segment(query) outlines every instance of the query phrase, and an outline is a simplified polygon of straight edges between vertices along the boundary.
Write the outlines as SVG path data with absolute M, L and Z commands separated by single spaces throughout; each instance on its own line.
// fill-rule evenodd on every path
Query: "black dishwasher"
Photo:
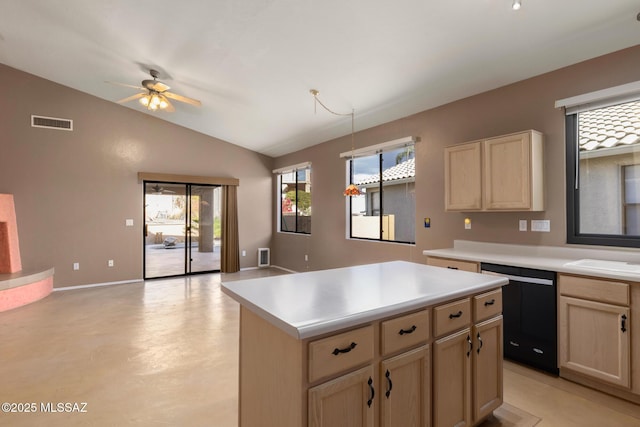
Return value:
M 502 287 L 503 305 L 504 337 L 504 357 L 558 375 L 557 354 L 557 329 L 556 272 L 486 263 L 481 263 L 481 269 L 483 273 L 503 276 L 509 279 L 509 284 Z

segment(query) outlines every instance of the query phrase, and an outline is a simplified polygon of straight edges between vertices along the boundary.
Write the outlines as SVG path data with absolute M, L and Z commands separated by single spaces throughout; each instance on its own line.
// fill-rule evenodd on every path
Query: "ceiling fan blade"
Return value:
M 161 99 L 165 101 L 167 104 L 167 105 L 163 110 L 167 112 L 174 112 L 175 110 L 175 108 L 174 107 L 164 95 L 165 94 L 160 94 L 162 95 L 159 95 Z
M 115 102 L 120 103 L 124 103 L 141 98 L 147 94 L 144 93 L 139 93 Z
M 109 81 L 105 81 L 105 83 L 126 87 L 133 88 L 141 90 L 147 90 L 143 87 L 132 85 L 116 82 Z
M 142 85 L 149 90 L 155 91 L 160 93 L 165 92 L 165 91 L 170 89 L 170 86 L 167 85 L 159 81 L 155 80 L 142 80 Z
M 169 92 L 164 92 L 163 95 L 174 100 L 190 104 L 196 106 L 200 107 L 202 103 L 198 100 L 179 95 Z

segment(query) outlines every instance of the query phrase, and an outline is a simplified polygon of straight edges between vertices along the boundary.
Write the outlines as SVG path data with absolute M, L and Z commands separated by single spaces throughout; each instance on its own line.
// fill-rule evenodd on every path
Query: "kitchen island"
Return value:
M 245 427 L 263 425 L 284 427 L 317 426 L 414 426 L 477 425 L 502 403 L 502 315 L 501 286 L 507 283 L 507 279 L 401 261 L 383 263 L 223 283 L 222 291 L 240 303 L 240 348 L 239 425 Z

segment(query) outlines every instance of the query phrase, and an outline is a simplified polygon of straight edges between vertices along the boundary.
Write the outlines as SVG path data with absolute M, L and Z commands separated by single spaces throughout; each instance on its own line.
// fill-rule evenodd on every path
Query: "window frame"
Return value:
M 640 236 L 634 235 L 620 235 L 589 233 L 580 233 L 580 199 L 579 176 L 578 117 L 578 111 L 571 111 L 566 114 L 565 122 L 566 168 L 566 239 L 568 244 L 608 246 L 635 248 L 640 248 Z M 624 103 L 612 99 L 609 105 Z M 606 105 L 596 106 L 587 109 L 597 109 Z M 633 101 L 630 99 L 625 101 L 627 102 Z M 636 99 L 640 99 L 639 95 Z
M 274 170 L 273 173 L 277 175 L 276 179 L 277 193 L 277 228 L 278 232 L 298 235 L 303 235 L 310 236 L 311 234 L 312 221 L 310 218 L 309 231 L 299 230 L 299 218 L 304 215 L 300 215 L 296 205 L 294 226 L 295 224 L 295 230 L 287 230 L 283 229 L 283 210 L 282 183 L 283 175 L 293 174 L 295 178 L 295 182 L 296 200 L 298 200 L 299 182 L 299 172 L 302 171 L 309 170 L 309 184 L 311 188 L 313 187 L 312 182 L 312 168 L 311 163 L 304 163 L 300 164 Z M 312 190 L 310 193 L 310 202 L 309 209 L 311 209 L 313 204 L 312 201 Z M 313 215 L 307 215 L 311 218 Z
M 378 185 L 375 190 L 378 194 L 379 212 L 379 222 L 378 226 L 379 238 L 353 236 L 353 214 L 352 197 L 347 197 L 346 210 L 348 218 L 347 224 L 349 228 L 346 231 L 346 238 L 356 240 L 402 244 L 415 245 L 416 237 L 415 204 L 414 199 L 414 214 L 413 241 L 391 240 L 383 238 L 383 230 L 385 210 L 384 182 L 383 178 L 384 166 L 383 155 L 398 149 L 408 147 L 413 147 L 414 151 L 413 157 L 415 160 L 415 146 L 419 139 L 413 137 L 409 137 L 358 150 L 356 157 L 352 151 L 351 156 L 347 156 L 343 152 L 340 157 L 345 157 L 347 162 L 346 169 L 346 186 L 354 182 L 354 160 L 361 158 L 378 156 Z M 412 181 L 407 181 L 404 183 L 414 182 L 414 195 L 415 193 L 415 173 Z M 371 209 L 373 213 L 373 206 Z

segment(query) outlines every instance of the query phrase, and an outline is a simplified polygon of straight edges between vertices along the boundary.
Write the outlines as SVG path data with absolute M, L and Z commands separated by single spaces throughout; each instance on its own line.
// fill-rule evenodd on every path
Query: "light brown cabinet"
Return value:
M 543 168 L 543 137 L 541 133 L 534 130 L 516 133 L 458 145 L 445 148 L 445 211 L 544 211 Z
M 309 427 L 373 427 L 375 412 L 374 397 L 373 368 L 369 366 L 309 389 L 309 416 L 308 423 Z
M 444 258 L 429 256 L 427 259 L 427 265 L 465 271 L 474 272 L 479 272 L 480 268 L 479 263 L 470 261 L 466 261 Z
M 475 325 L 473 330 L 476 348 L 473 352 L 472 368 L 473 376 L 473 420 L 476 421 L 484 419 L 503 403 L 503 320 L 502 315 Z
M 433 405 L 434 427 L 441 427 L 450 426 L 463 427 L 471 425 L 471 356 L 472 347 L 471 330 L 467 328 L 438 340 L 434 342 L 433 396 Z
M 501 350 L 497 350 L 496 340 L 501 337 L 500 292 L 499 288 L 489 292 L 375 321 L 352 329 L 305 340 L 296 339 L 253 313 L 242 305 L 240 309 L 240 365 L 239 426 L 274 425 L 281 427 L 389 427 L 393 426 L 416 427 L 463 425 L 476 425 L 502 402 Z M 460 414 L 465 424 L 454 422 Z M 433 338 L 436 333 L 441 335 L 437 341 Z
M 398 356 L 387 359 L 381 362 L 380 378 L 381 382 L 381 413 L 380 427 L 427 427 L 431 425 L 430 397 L 431 383 L 431 376 L 430 351 L 429 346 L 425 345 L 414 350 L 408 351 Z
M 438 323 L 438 308 L 444 308 L 439 317 L 444 320 L 450 318 L 452 322 L 464 317 L 464 307 L 475 307 L 473 317 L 468 317 L 462 329 L 438 339 L 434 343 L 433 368 L 433 403 L 434 427 L 454 426 L 459 427 L 477 425 L 491 414 L 493 410 L 500 406 L 503 400 L 502 372 L 503 320 L 501 314 L 501 292 L 498 290 L 474 297 L 473 305 L 469 298 L 434 308 L 434 317 Z M 441 334 L 448 334 L 451 328 L 442 327 Z M 470 326 L 471 318 L 475 324 Z M 483 310 L 477 309 L 484 306 Z
M 559 275 L 559 301 L 560 367 L 586 376 L 590 378 L 626 388 L 631 387 L 631 315 L 629 293 L 629 284 L 613 281 L 584 277 Z
M 446 210 L 457 211 L 478 210 L 482 210 L 482 141 L 472 142 L 445 148 L 445 163 L 444 167 L 445 175 L 445 204 Z

